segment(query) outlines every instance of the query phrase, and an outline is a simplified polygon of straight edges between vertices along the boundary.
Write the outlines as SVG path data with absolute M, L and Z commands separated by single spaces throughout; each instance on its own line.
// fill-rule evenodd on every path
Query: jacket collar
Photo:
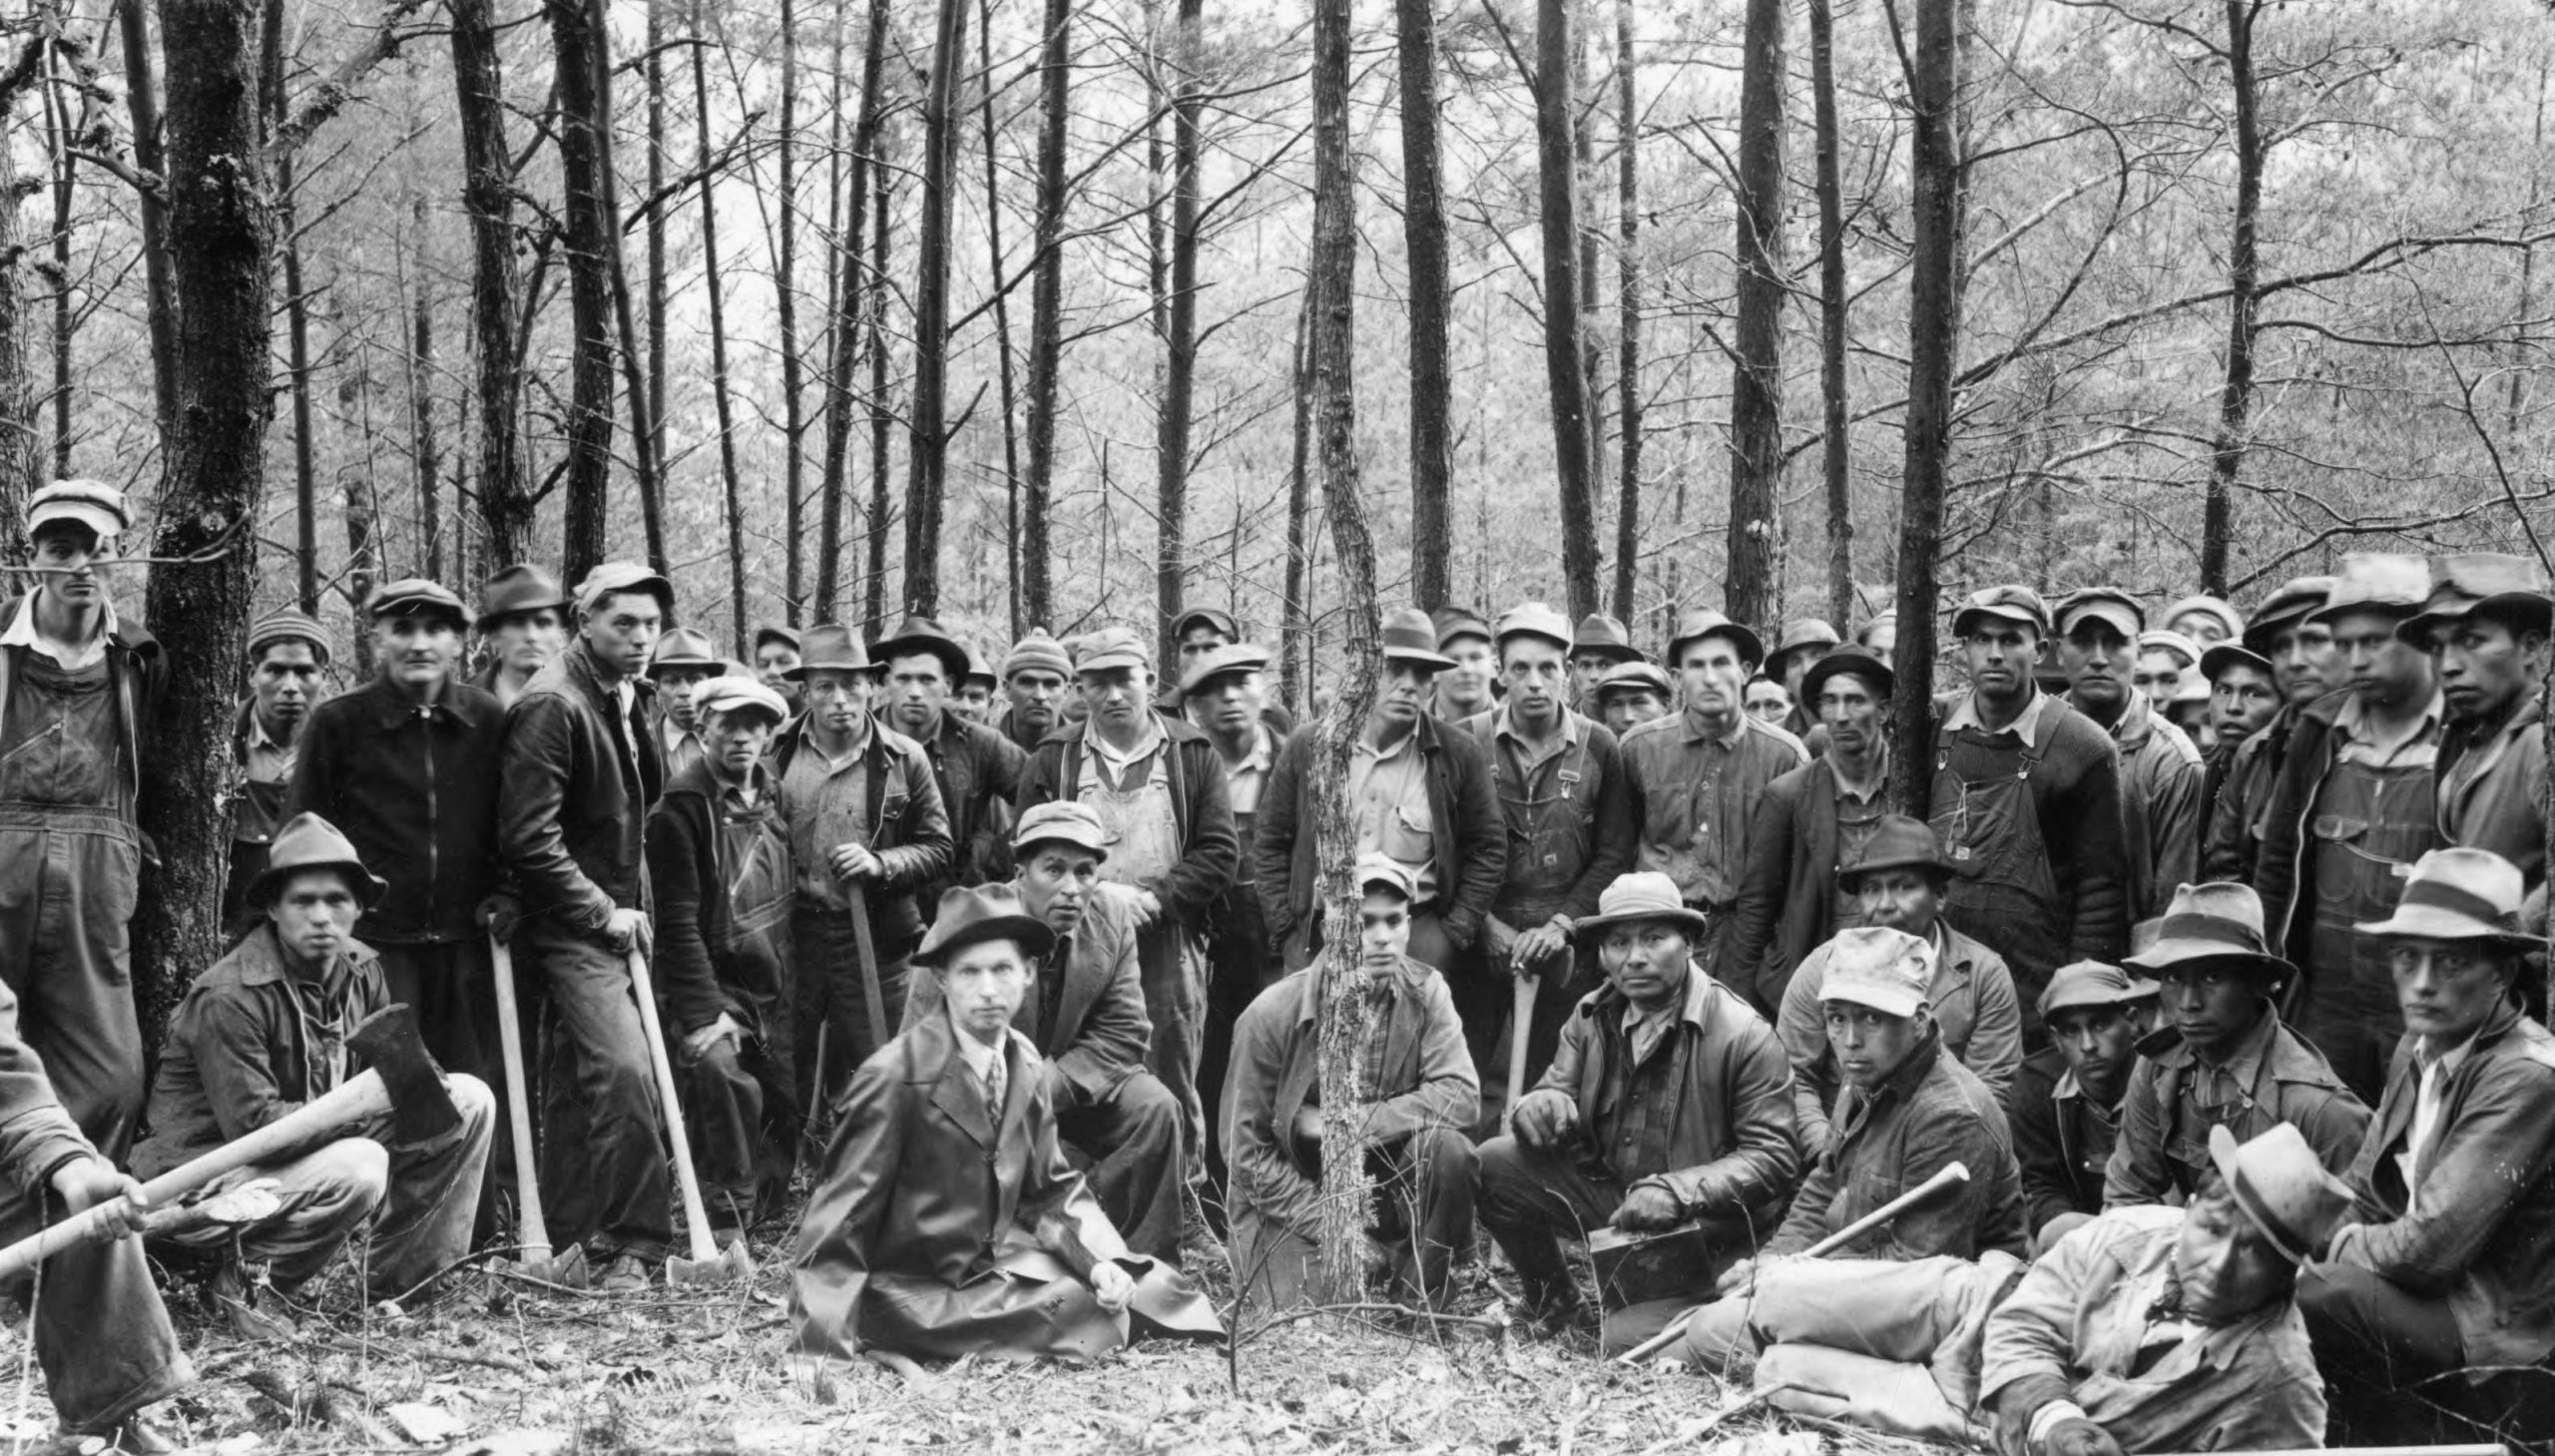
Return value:
M 272 925 L 268 922 L 259 924 L 240 941 L 218 964 L 227 967 L 232 980 L 243 987 L 285 983 L 292 978 L 290 970 L 284 965 Z M 347 949 L 339 953 L 338 962 L 350 973 L 358 971 L 376 956 L 368 947 L 350 940 Z
M 1740 712 L 1735 717 L 1734 726 L 1727 733 L 1716 735 L 1706 728 L 1700 715 L 1690 706 L 1680 712 L 1677 719 L 1682 735 L 1687 742 L 1716 741 L 1726 748 L 1735 748 L 1748 734 L 1755 721 L 1748 713 Z
M 379 671 L 364 690 L 369 696 L 368 704 L 377 727 L 388 732 L 420 713 L 419 707 L 400 690 L 386 671 Z M 448 673 L 442 693 L 433 707 L 433 712 L 448 715 L 465 727 L 477 727 L 477 710 L 464 701 L 464 696 L 452 690 L 463 681 L 457 673 Z
M 1918 1088 L 1933 1072 L 1942 1050 L 1942 1037 L 1939 1027 L 1929 1030 L 1923 1042 L 1909 1052 L 1904 1061 L 1885 1078 L 1878 1092 L 1870 1101 L 1876 1104 L 1885 1100 L 1903 1103 L 1912 1098 Z
M 904 1035 L 911 1040 L 913 1081 L 931 1084 L 933 1105 L 988 1152 L 998 1148 L 1002 1131 L 988 1119 L 972 1072 L 956 1046 L 956 1032 L 945 1009 L 940 1014 L 924 1017 Z M 1041 1061 L 1035 1049 L 1016 1028 L 1006 1027 L 1002 1050 L 1006 1057 L 1003 1123 L 1007 1127 L 1020 1119 L 1030 1094 L 1026 1073 Z

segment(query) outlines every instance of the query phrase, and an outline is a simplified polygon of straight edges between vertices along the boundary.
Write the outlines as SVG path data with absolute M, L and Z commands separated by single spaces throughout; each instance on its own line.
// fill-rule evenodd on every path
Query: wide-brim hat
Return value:
M 1387 663 L 1399 662 L 1439 671 L 1455 667 L 1453 660 L 1439 651 L 1437 629 L 1427 614 L 1414 607 L 1398 609 L 1385 615 L 1380 624 L 1380 644 L 1382 655 Z
M 1683 649 L 1689 643 L 1718 635 L 1728 637 L 1738 649 L 1743 662 L 1752 665 L 1762 664 L 1765 656 L 1763 641 L 1755 631 L 1710 608 L 1691 608 L 1681 614 L 1668 648 L 1668 665 L 1672 670 L 1681 667 Z
M 2246 626 L 2244 619 L 2231 604 L 2215 596 L 2204 593 L 2188 597 L 2174 603 L 2161 614 L 2158 620 L 2169 630 L 2179 618 L 2195 613 L 2211 617 L 2221 625 L 2228 641 L 2242 640 Z
M 57 479 L 38 489 L 27 502 L 27 534 L 31 540 L 49 526 L 61 522 L 77 523 L 102 539 L 118 537 L 130 526 L 130 516 L 121 491 L 106 483 L 86 478 Z
M 1077 800 L 1051 800 L 1031 807 L 1022 814 L 1013 829 L 1012 844 L 1015 850 L 1024 850 L 1035 843 L 1052 840 L 1068 843 L 1106 859 L 1111 834 L 1095 810 Z
M 2335 578 L 2317 575 L 2293 579 L 2272 592 L 2256 609 L 2240 639 L 2245 647 L 2268 659 L 2273 649 L 2273 640 L 2282 631 L 2292 628 L 2321 608 L 2328 600 Z
M 1191 666 L 1179 685 L 1179 692 L 1184 699 L 1196 696 L 1214 686 L 1219 679 L 1264 672 L 1269 665 L 1270 655 L 1266 648 L 1250 643 L 1229 643 L 1203 656 Z
M 892 632 L 870 644 L 869 653 L 874 662 L 885 665 L 897 657 L 921 653 L 936 657 L 942 665 L 948 681 L 953 688 L 962 683 L 969 667 L 969 656 L 965 647 L 935 620 L 917 615 L 906 618 Z
M 1701 937 L 1709 928 L 1709 918 L 1685 904 L 1672 878 L 1656 871 L 1636 871 L 1619 876 L 1601 892 L 1598 914 L 1576 918 L 1570 933 L 1573 942 L 1592 945 L 1597 934 L 1609 926 L 1632 922 L 1665 921 L 1679 925 L 1691 937 Z
M 1820 1002 L 1842 1001 L 1867 1007 L 1893 1017 L 1910 1017 L 1927 1004 L 1937 954 L 1931 940 L 1886 927 L 1857 927 L 1838 932 L 1826 944 L 1828 957 L 1819 988 Z
M 1675 688 L 1664 669 L 1644 659 L 1635 658 L 1617 663 L 1607 669 L 1596 685 L 1595 692 L 1600 701 L 1613 692 L 1650 692 L 1666 700 L 1673 700 Z
M 2328 624 L 2351 613 L 2376 613 L 2400 621 L 2418 614 L 2430 593 L 2430 571 L 2421 556 L 2399 553 L 2354 553 L 2346 556 L 2343 572 L 2336 578 L 2323 606 L 2305 615 L 2305 621 Z
M 550 573 L 534 565 L 520 563 L 508 566 L 491 576 L 483 586 L 476 627 L 484 633 L 511 617 L 543 610 L 564 613 L 573 605 L 563 587 Z
M 1566 617 L 1545 603 L 1528 601 L 1501 615 L 1496 624 L 1493 639 L 1494 649 L 1503 650 L 1508 639 L 1521 636 L 1540 638 L 1557 646 L 1567 655 L 1574 645 L 1574 633 Z
M 2242 1145 L 2224 1122 L 2211 1127 L 2209 1153 L 2240 1213 L 2262 1232 L 2277 1251 L 2294 1264 L 2304 1265 L 2319 1258 L 2339 1228 L 2354 1215 L 2355 1201 L 2350 1189 L 2332 1175 L 2294 1123 L 2280 1122 Z
M 1839 888 L 1852 891 L 1863 873 L 1892 868 L 1916 868 L 1942 879 L 1956 872 L 1942 847 L 1938 834 L 1927 821 L 1903 814 L 1886 814 L 1878 820 L 1860 855 L 1849 864 L 1840 865 L 1835 872 Z
M 2155 943 L 2129 956 L 2124 964 L 2142 972 L 2162 973 L 2177 965 L 2200 961 L 2239 962 L 2274 980 L 2286 981 L 2297 973 L 2294 965 L 2268 948 L 2261 901 L 2253 887 L 2236 883 L 2180 884 L 2159 927 Z
M 368 621 L 401 616 L 431 617 L 449 621 L 457 628 L 466 627 L 470 620 L 468 611 L 458 596 L 437 582 L 423 578 L 407 578 L 380 585 L 365 601 L 365 614 Z
M 1864 680 L 1876 689 L 1876 696 L 1886 699 L 1894 692 L 1894 673 L 1889 665 L 1869 649 L 1855 643 L 1835 648 L 1811 664 L 1805 671 L 1800 688 L 1801 708 L 1814 716 L 1816 697 L 1825 683 L 1837 676 L 1851 676 Z
M 1029 913 L 1017 889 L 1007 882 L 987 885 L 950 887 L 943 895 L 928 933 L 910 956 L 912 963 L 935 967 L 958 950 L 987 940 L 1008 939 L 1018 943 L 1027 957 L 1035 961 L 1049 954 L 1056 941 L 1055 931 L 1041 918 Z
M 2495 603 L 2494 620 L 2509 620 L 2504 614 L 2517 613 L 2513 626 L 2546 632 L 2550 604 L 2544 593 L 2544 577 L 2534 561 L 2513 554 L 2480 552 L 2448 555 L 2431 562 L 2432 586 L 2419 611 L 2396 626 L 2397 638 L 2427 651 L 2431 633 L 2439 627 L 2481 612 L 2488 601 Z
M 2098 586 L 2079 590 L 2062 597 L 2054 606 L 2053 626 L 2057 637 L 2066 637 L 2076 622 L 2089 617 L 2110 624 L 2125 641 L 2137 643 L 2146 629 L 2145 610 L 2127 593 L 2116 588 Z
M 2535 948 L 2542 939 L 2524 932 L 2521 916 L 2525 887 L 2522 872 L 2510 861 L 2491 851 L 2466 846 L 2427 851 L 2412 867 L 2396 907 L 2386 919 L 2353 925 L 2354 931 L 2362 935 L 2454 941 L 2485 941 L 2506 947 Z
M 2086 959 L 2057 968 L 2037 1004 L 2038 1015 L 2046 1023 L 2058 1012 L 2074 1009 L 2128 1005 L 2161 995 L 2161 986 L 2155 981 L 2130 975 L 2123 967 Z
M 998 685 L 999 680 L 993 670 L 984 660 L 981 654 L 971 645 L 967 650 L 967 667 L 961 682 L 965 684 L 983 684 L 989 689 Z
M 1833 627 L 1820 619 L 1800 619 L 1785 625 L 1779 645 L 1767 658 L 1764 665 L 1767 675 L 1780 682 L 1785 675 L 1786 665 L 1794 653 L 1809 649 L 1816 649 L 1824 653 L 1837 647 L 1842 640 Z
M 2246 667 L 2268 675 L 2275 671 L 2271 662 L 2261 654 L 2235 641 L 2228 641 L 2207 649 L 2202 655 L 2199 666 L 2203 679 L 2214 684 L 2222 674 L 2234 667 Z
M 2051 636 L 2051 617 L 2047 606 L 2039 594 L 2026 587 L 2009 584 L 1988 587 L 1972 593 L 1956 608 L 1951 623 L 1955 637 L 1968 635 L 1971 623 L 1982 617 L 2004 621 L 2031 628 L 2043 640 Z
M 292 874 L 303 871 L 333 868 L 345 874 L 363 907 L 368 909 L 378 902 L 389 886 L 365 867 L 350 840 L 329 821 L 316 813 L 303 811 L 278 828 L 269 843 L 266 867 L 249 883 L 244 892 L 244 903 L 262 907 Z
M 678 669 L 721 669 L 725 662 L 708 636 L 694 629 L 679 628 L 663 635 L 652 652 L 646 668 L 646 676 L 653 679 L 663 672 Z
M 1631 644 L 1626 627 L 1620 620 L 1602 613 L 1591 613 L 1580 622 L 1571 642 L 1572 656 L 1590 655 L 1602 657 L 1616 663 L 1644 661 L 1646 656 Z
M 784 680 L 801 683 L 814 671 L 831 671 L 857 673 L 874 677 L 883 670 L 881 663 L 873 661 L 857 637 L 847 627 L 828 623 L 811 628 L 803 636 L 799 664 L 783 672 Z

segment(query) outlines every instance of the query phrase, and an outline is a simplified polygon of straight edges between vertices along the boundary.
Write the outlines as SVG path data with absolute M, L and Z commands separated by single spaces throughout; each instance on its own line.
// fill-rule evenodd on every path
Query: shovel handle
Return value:
M 693 1258 L 704 1263 L 715 1261 L 720 1254 L 711 1233 L 682 1116 L 679 1094 L 645 956 L 634 946 L 627 954 L 627 962 L 646 1037 L 670 1139 Z
M 518 1209 L 518 1242 L 523 1256 L 530 1262 L 548 1262 L 553 1252 L 540 1195 L 517 992 L 509 946 L 493 933 L 489 936 L 495 997 L 517 1185 Z

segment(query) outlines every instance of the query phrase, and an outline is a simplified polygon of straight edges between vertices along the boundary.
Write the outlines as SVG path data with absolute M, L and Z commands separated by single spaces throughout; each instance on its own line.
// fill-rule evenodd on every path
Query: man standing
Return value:
M 2348 689 L 2301 714 L 2274 791 L 2256 875 L 2271 945 L 2303 973 L 2288 1014 L 2361 1100 L 2377 1097 L 2401 1022 L 2382 946 L 2357 935 L 2352 926 L 2384 918 L 2398 895 L 2403 870 L 2439 842 L 2434 770 L 2446 713 L 2428 657 L 2395 635 L 2427 595 L 2428 571 L 2417 556 L 2353 557 L 2317 618 L 2329 627 Z
M 2247 634 L 2246 622 L 2229 603 L 2214 596 L 2202 593 L 2176 602 L 2163 614 L 2164 630 L 2180 635 L 2194 643 L 2203 651 L 2224 643 L 2242 640 Z
M 1675 689 L 1667 674 L 1657 666 L 1639 659 L 1621 663 L 1608 670 L 1596 687 L 1594 710 L 1590 715 L 1621 739 L 1639 725 L 1667 718 L 1673 710 Z
M 1001 872 L 1006 862 L 1011 807 L 1019 795 L 1026 754 L 1001 733 L 947 710 L 969 664 L 966 649 L 930 618 L 908 617 L 892 634 L 871 645 L 870 656 L 885 672 L 883 717 L 891 728 L 922 745 L 933 770 L 952 841 L 951 857 L 942 875 L 922 889 L 925 904 L 934 904 L 947 887 L 979 884 Z
M 1252 1001 L 1283 974 L 1282 956 L 1270 937 L 1256 879 L 1257 861 L 1253 849 L 1259 808 L 1281 742 L 1278 732 L 1264 720 L 1262 706 L 1267 650 L 1251 644 L 1232 644 L 1191 663 L 1180 687 L 1188 719 L 1204 730 L 1223 765 L 1237 841 L 1237 875 L 1207 917 L 1209 980 L 1201 1051 L 1200 1100 L 1209 1117 L 1208 1179 L 1212 1188 L 1226 1187 L 1221 1113 L 1235 1026 Z
M 1003 664 L 1003 684 L 1008 705 L 998 724 L 1007 738 L 1024 754 L 1035 749 L 1038 743 L 1061 724 L 1061 710 L 1072 681 L 1072 665 L 1062 646 L 1041 628 L 1035 628 L 1010 651 Z
M 1611 670 L 1625 665 L 1646 662 L 1642 654 L 1631 645 L 1623 622 L 1604 613 L 1591 613 L 1581 621 L 1573 638 L 1570 659 L 1572 697 L 1571 708 L 1592 720 L 1601 716 L 1597 698 L 1599 685 Z
M 234 737 L 235 760 L 243 771 L 243 782 L 233 802 L 233 830 L 230 869 L 224 899 L 224 924 L 235 938 L 254 927 L 245 888 L 264 870 L 267 843 L 285 816 L 283 810 L 301 741 L 301 730 L 322 693 L 322 676 L 329 662 L 325 634 L 316 620 L 286 608 L 263 617 L 251 628 L 247 646 L 250 692 L 240 711 Z
M 1431 613 L 1439 653 L 1449 660 L 1450 666 L 1439 671 L 1427 712 L 1442 723 L 1454 726 L 1496 707 L 1492 684 L 1497 673 L 1491 629 L 1478 614 L 1467 608 L 1444 606 Z
M 2544 881 L 2546 836 L 2541 811 L 2545 780 L 2544 723 L 2540 695 L 2548 671 L 2550 631 L 2555 615 L 2536 567 L 2521 557 L 2480 553 L 2443 558 L 2433 565 L 2434 587 L 2421 612 L 2397 629 L 2400 640 L 2430 654 L 2448 718 L 2435 766 L 2438 834 L 2449 844 L 2490 851 L 2519 868 L 2532 891 Z
M 783 625 L 766 623 L 756 628 L 753 640 L 755 677 L 766 688 L 794 705 L 795 682 L 787 674 L 801 662 L 802 637 L 797 629 Z
M 950 707 L 972 725 L 989 725 L 993 693 L 998 685 L 996 675 L 973 646 L 969 645 L 966 650 L 967 662 L 966 670 Z
M 1460 725 L 1482 748 L 1507 835 L 1504 877 L 1485 923 L 1481 971 L 1452 984 L 1473 1066 L 1490 1066 L 1514 1002 L 1511 988 L 1517 978 L 1536 982 L 1524 1076 L 1534 1080 L 1551 1058 L 1565 1017 L 1589 988 L 1570 943 L 1575 919 L 1595 912 L 1602 890 L 1630 868 L 1634 852 L 1632 802 L 1614 734 L 1566 707 L 1569 622 L 1543 603 L 1528 603 L 1502 616 L 1496 634 L 1500 679 L 1508 691 L 1504 705 Z
M 1886 727 L 1895 677 L 1887 665 L 1859 646 L 1836 649 L 1804 670 L 1800 690 L 1827 741 L 1825 754 L 1773 780 L 1749 819 L 1749 849 L 1735 911 L 1732 960 L 1722 974 L 1766 1013 L 1781 1007 L 1792 972 L 1804 957 L 1836 931 L 1860 923 L 1852 895 L 1842 892 L 1837 870 L 1860 860 L 1888 809 L 1889 763 Z
M 494 696 L 500 708 L 510 708 L 534 676 L 566 647 L 566 619 L 571 603 L 555 578 L 538 567 L 519 563 L 502 569 L 484 584 L 477 625 L 488 662 L 471 685 Z
M 2025 1011 L 2026 1046 L 2039 1040 L 2035 1004 L 2057 966 L 2069 958 L 2116 962 L 2128 944 L 2127 862 L 2122 849 L 2122 793 L 2117 749 L 2100 727 L 2038 688 L 2032 673 L 2050 629 L 2048 614 L 2038 595 L 2020 586 L 1989 587 L 1968 597 L 1952 620 L 1972 685 L 1939 719 L 1934 735 L 1930 818 L 1956 873 L 1944 914 L 1950 924 L 2004 956 Z
M 1805 697 L 1804 677 L 1811 665 L 1835 649 L 1840 641 L 1834 628 L 1817 619 L 1806 619 L 1786 624 L 1779 646 L 1764 664 L 1764 675 L 1782 686 L 1791 705 L 1782 727 L 1806 741 L 1817 721 L 1814 708 Z
M 704 750 L 693 702 L 693 690 L 701 683 L 721 675 L 725 667 L 708 635 L 689 628 L 676 628 L 664 633 L 648 663 L 647 678 L 656 687 L 656 713 L 653 729 L 669 783 L 701 761 Z
M 2290 581 L 2264 601 L 2242 640 L 2244 647 L 2270 664 L 2279 706 L 2267 725 L 2242 742 L 2227 765 L 2221 790 L 2213 797 L 2202 856 L 2203 879 L 2252 883 L 2271 795 L 2300 716 L 2334 687 L 2330 628 L 2310 618 L 2324 606 L 2333 582 L 2330 577 L 2305 577 Z
M 2134 690 L 2129 678 L 2129 651 L 2143 630 L 2143 612 L 2129 595 L 2112 588 L 2091 588 L 2071 594 L 2058 605 L 2059 657 L 2071 684 L 2067 704 L 2108 731 L 2118 750 L 2123 852 L 2127 868 L 2128 914 L 2133 923 L 2161 915 L 2176 886 L 2195 878 L 2205 776 L 2199 751 L 2185 733 L 2161 716 L 2161 708 Z
M 2154 982 L 2133 978 L 2119 967 L 2081 961 L 2059 969 L 2037 1008 L 2054 1044 L 2023 1062 L 2008 1105 L 2034 1248 L 2042 1251 L 2102 1211 L 2106 1170 L 2117 1141 L 2121 1111 L 2137 1056 L 2137 1044 L 2150 1030 L 2161 988 Z
M 2209 739 L 2201 744 L 2205 773 L 2202 803 L 2205 824 L 2213 816 L 2242 743 L 2269 726 L 2281 706 L 2281 696 L 2272 662 L 2240 643 L 2228 642 L 2205 650 L 2200 667 L 2211 691 L 2211 716 Z
M 499 764 L 499 859 L 522 903 L 517 955 L 542 971 L 554 1020 L 546 1039 L 546 1110 L 540 1175 L 554 1232 L 562 1246 L 582 1243 L 601 1269 L 604 1289 L 642 1289 L 671 1237 L 670 1197 L 655 1102 L 655 1083 L 626 958 L 653 950 L 642 839 L 644 822 L 665 781 L 642 675 L 674 602 L 670 583 L 641 566 L 616 562 L 598 566 L 578 588 L 579 638 L 536 676 L 508 714 Z
M 2135 663 L 2131 676 L 2134 687 L 2159 717 L 2167 716 L 2182 697 L 2188 682 L 2196 673 L 2201 650 L 2196 642 L 2173 631 L 2142 631 L 2134 636 Z
M 1712 928 L 1703 941 L 1701 965 L 1707 975 L 1719 975 L 1721 956 L 1731 938 L 1746 851 L 1749 816 L 1773 781 L 1809 761 L 1801 742 L 1784 729 L 1751 720 L 1743 711 L 1743 688 L 1763 654 L 1754 632 L 1707 608 L 1686 611 L 1669 648 L 1670 665 L 1683 684 L 1685 712 L 1635 728 L 1622 738 L 1622 758 L 1641 821 L 1635 867 L 1666 874 L 1677 884 L 1686 904 L 1706 917 Z

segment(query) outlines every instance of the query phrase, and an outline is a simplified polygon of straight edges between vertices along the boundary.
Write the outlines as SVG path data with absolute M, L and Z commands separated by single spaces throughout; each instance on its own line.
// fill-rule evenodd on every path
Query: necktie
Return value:
M 986 1103 L 986 1111 L 989 1126 L 999 1133 L 1003 1115 L 1003 1069 L 999 1054 L 988 1064 L 980 1080 Z

